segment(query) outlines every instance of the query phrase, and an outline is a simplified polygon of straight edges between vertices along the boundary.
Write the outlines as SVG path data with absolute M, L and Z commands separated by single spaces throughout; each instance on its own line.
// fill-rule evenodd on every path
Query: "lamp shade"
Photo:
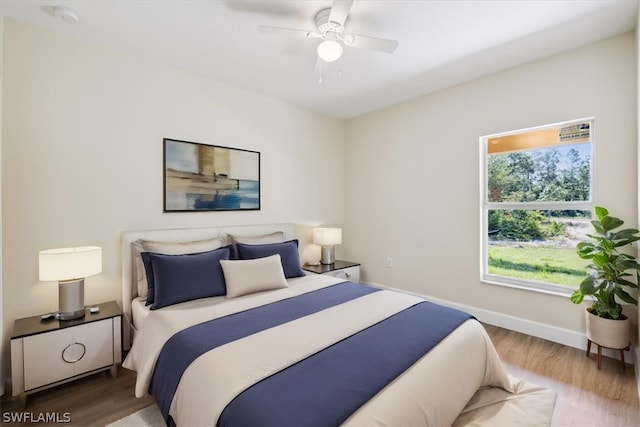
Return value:
M 101 273 L 102 271 L 102 248 L 95 246 L 85 246 L 83 247 L 78 247 L 54 249 L 46 250 L 39 252 L 39 281 L 62 281 L 83 278 Z
M 337 245 L 342 243 L 342 228 L 313 228 L 313 243 L 320 245 Z

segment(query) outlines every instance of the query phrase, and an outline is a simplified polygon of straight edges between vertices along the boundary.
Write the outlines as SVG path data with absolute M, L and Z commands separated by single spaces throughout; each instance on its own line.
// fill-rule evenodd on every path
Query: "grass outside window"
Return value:
M 528 280 L 552 283 L 573 288 L 577 287 L 584 277 L 586 265 L 590 264 L 588 260 L 584 260 L 577 257 L 574 248 L 551 248 L 532 245 L 528 247 L 516 244 L 511 244 L 502 246 L 490 245 L 488 249 L 488 270 L 490 274 Z

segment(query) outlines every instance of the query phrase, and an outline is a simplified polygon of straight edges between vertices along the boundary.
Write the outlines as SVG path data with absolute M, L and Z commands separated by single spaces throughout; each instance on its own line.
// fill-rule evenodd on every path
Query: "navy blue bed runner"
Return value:
M 424 301 L 404 310 L 395 315 L 351 336 L 252 386 L 239 395 L 225 408 L 218 421 L 219 426 L 338 426 L 364 404 L 471 316 L 465 313 Z
M 424 301 L 420 302 L 313 355 L 249 387 L 227 405 L 218 420 L 218 426 L 332 426 L 340 424 L 393 380 L 412 365 L 472 315 Z M 163 347 L 155 369 L 150 389 L 167 421 L 172 422 L 167 413 L 183 371 L 201 354 L 220 345 L 379 290 L 375 288 L 347 282 L 193 326 L 174 335 Z
M 359 297 L 379 291 L 378 289 L 346 282 L 240 312 L 192 326 L 173 335 L 164 345 L 157 360 L 150 386 L 150 393 L 154 396 L 164 418 L 168 421 L 168 414 L 172 400 L 180 380 L 187 367 L 202 354 L 215 348 L 244 337 L 323 310 Z

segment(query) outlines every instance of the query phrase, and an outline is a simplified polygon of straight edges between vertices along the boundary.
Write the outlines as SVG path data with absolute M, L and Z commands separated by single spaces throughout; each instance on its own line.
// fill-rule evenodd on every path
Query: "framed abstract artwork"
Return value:
M 219 211 L 244 210 L 260 210 L 260 153 L 255 151 L 197 143 L 165 138 L 163 142 L 164 204 L 164 212 Z

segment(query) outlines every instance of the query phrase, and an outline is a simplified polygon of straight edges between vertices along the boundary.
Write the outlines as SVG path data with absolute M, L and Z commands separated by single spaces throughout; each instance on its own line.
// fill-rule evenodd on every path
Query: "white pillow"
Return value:
M 235 244 L 239 243 L 244 244 L 263 244 L 280 243 L 284 242 L 284 234 L 282 231 L 278 231 L 269 234 L 252 236 L 246 236 L 240 235 L 228 234 L 229 239 L 229 243 Z
M 267 257 L 248 260 L 220 260 L 226 284 L 226 297 L 231 298 L 257 292 L 284 288 L 288 287 L 282 267 L 280 255 L 277 254 Z
M 138 296 L 143 299 L 147 297 L 147 284 L 145 268 L 140 254 L 143 252 L 150 252 L 169 255 L 177 255 L 207 252 L 222 247 L 224 242 L 219 238 L 214 238 L 198 241 L 176 242 L 170 242 L 148 241 L 140 239 L 131 243 L 133 259 L 133 273 L 132 277 L 133 283 L 137 285 Z

